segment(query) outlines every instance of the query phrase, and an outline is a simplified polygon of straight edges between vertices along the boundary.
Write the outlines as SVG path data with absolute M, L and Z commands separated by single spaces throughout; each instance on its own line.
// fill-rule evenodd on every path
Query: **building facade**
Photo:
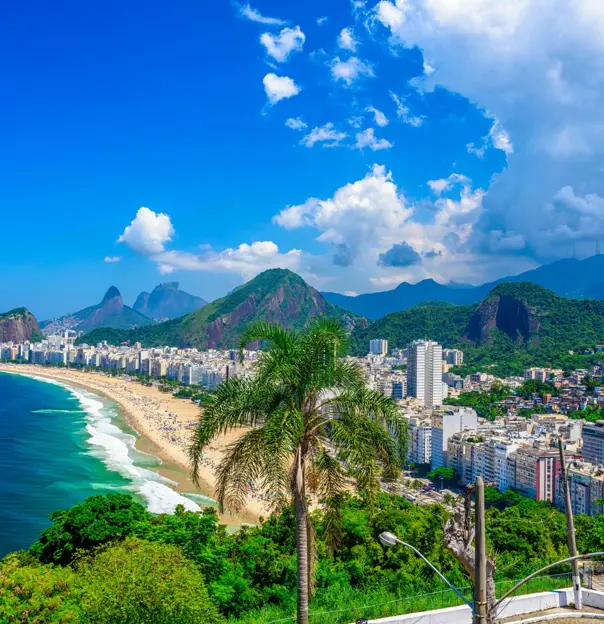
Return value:
M 408 346 L 408 362 L 407 375 L 408 395 L 418 399 L 424 407 L 438 407 L 443 403 L 442 358 L 442 346 L 435 342 L 420 340 L 412 343 Z

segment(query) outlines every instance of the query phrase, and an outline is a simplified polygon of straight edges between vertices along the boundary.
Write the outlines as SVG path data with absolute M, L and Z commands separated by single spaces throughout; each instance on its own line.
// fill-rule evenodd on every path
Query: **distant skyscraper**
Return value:
M 414 397 L 421 401 L 424 407 L 434 407 L 442 405 L 443 400 L 442 375 L 442 346 L 432 341 L 417 340 L 409 345 L 408 350 L 407 385 L 408 396 Z
M 388 351 L 388 341 L 384 339 L 372 339 L 370 342 L 370 353 L 374 355 L 385 356 Z

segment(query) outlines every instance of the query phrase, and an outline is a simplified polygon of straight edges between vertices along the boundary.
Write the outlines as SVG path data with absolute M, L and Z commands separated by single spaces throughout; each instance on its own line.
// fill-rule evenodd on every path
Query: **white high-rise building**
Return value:
M 373 355 L 385 356 L 388 351 L 388 341 L 384 339 L 371 339 L 370 342 L 370 353 Z
M 419 399 L 424 407 L 434 407 L 442 405 L 443 399 L 442 361 L 442 346 L 435 342 L 431 341 L 418 340 L 408 345 L 408 362 L 407 375 L 408 395 Z

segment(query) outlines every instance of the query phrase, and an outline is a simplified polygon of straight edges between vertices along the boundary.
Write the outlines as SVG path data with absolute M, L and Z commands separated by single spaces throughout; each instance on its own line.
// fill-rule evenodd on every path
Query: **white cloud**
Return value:
M 329 122 L 322 126 L 314 128 L 306 135 L 301 139 L 300 143 L 306 147 L 313 147 L 316 143 L 320 143 L 325 147 L 334 147 L 339 145 L 341 141 L 347 137 L 346 133 L 342 132 L 336 130 L 332 122 Z
M 249 20 L 254 22 L 263 24 L 268 25 L 283 25 L 287 23 L 286 21 L 278 18 L 264 16 L 257 10 L 251 7 L 249 3 L 248 4 L 242 5 L 239 10 L 238 16 Z
M 358 40 L 354 36 L 352 28 L 343 28 L 340 33 L 338 39 L 338 46 L 339 48 L 353 52 L 355 51 L 359 44 Z
M 365 110 L 370 113 L 374 115 L 375 122 L 378 126 L 383 127 L 388 126 L 389 121 L 385 114 L 379 110 L 372 106 L 368 106 Z
M 414 127 L 418 127 L 422 125 L 424 120 L 423 116 L 415 116 L 410 113 L 410 109 L 406 106 L 402 98 L 395 94 L 394 92 L 390 91 L 390 95 L 395 104 L 397 116 L 403 123 L 410 125 Z
M 304 204 L 287 207 L 273 218 L 274 222 L 284 228 L 290 230 L 302 227 L 312 227 L 320 232 L 317 240 L 331 244 L 334 252 L 334 262 L 340 266 L 352 263 L 363 249 L 379 245 L 384 237 L 399 229 L 411 215 L 412 211 L 406 204 L 404 198 L 399 194 L 391 174 L 382 166 L 374 165 L 371 171 L 362 179 L 339 188 L 330 199 L 324 200 L 309 198 Z
M 361 127 L 364 123 L 365 119 L 361 116 L 354 116 L 347 119 L 348 124 L 357 129 Z
M 475 252 L 496 248 L 506 248 L 506 266 L 522 253 L 524 262 L 542 262 L 565 256 L 565 241 L 587 252 L 594 249 L 589 229 L 582 227 L 586 215 L 579 218 L 558 195 L 561 189 L 571 188 L 577 198 L 604 197 L 604 178 L 600 170 L 604 157 L 604 125 L 601 112 L 604 108 L 604 4 L 599 0 L 508 0 L 501 2 L 486 0 L 410 0 L 393 2 L 384 0 L 365 13 L 365 20 L 377 15 L 384 17 L 368 23 L 377 36 L 383 24 L 389 31 L 391 45 L 419 48 L 436 72 L 425 72 L 420 86 L 425 93 L 437 87 L 462 95 L 485 111 L 494 122 L 485 140 L 470 144 L 469 149 L 481 157 L 490 148 L 501 150 L 507 156 L 507 168 L 493 179 L 484 202 L 480 222 L 475 225 L 470 245 Z M 559 214 L 570 220 L 573 225 L 556 221 Z
M 307 128 L 307 124 L 299 117 L 294 118 L 288 118 L 285 122 L 285 126 L 293 130 L 300 131 Z
M 123 233 L 118 239 L 117 243 L 125 243 L 135 251 L 144 255 L 151 255 L 160 253 L 164 251 L 164 244 L 170 241 L 174 233 L 174 229 L 169 216 L 163 213 L 156 213 L 146 207 L 141 207 L 132 222 L 125 229 Z
M 260 38 L 261 44 L 265 47 L 267 54 L 278 62 L 285 62 L 293 52 L 301 52 L 306 38 L 298 25 L 293 28 L 283 28 L 277 36 L 270 33 L 263 33 Z
M 384 138 L 379 139 L 375 136 L 375 132 L 373 128 L 368 128 L 364 131 L 356 134 L 356 143 L 354 147 L 361 150 L 365 148 L 368 148 L 374 151 L 391 148 L 394 145 Z
M 374 75 L 372 66 L 369 63 L 365 62 L 354 56 L 345 61 L 341 60 L 338 56 L 331 60 L 329 64 L 332 76 L 334 80 L 343 82 L 349 87 L 361 76 L 373 77 Z
M 328 17 L 326 16 L 322 16 L 317 19 L 317 24 L 321 26 L 322 25 L 326 24 L 328 21 Z
M 235 248 L 230 248 L 220 251 L 207 249 L 200 253 L 194 253 L 179 251 L 166 251 L 151 258 L 156 262 L 161 273 L 166 274 L 177 270 L 196 271 L 227 272 L 239 274 L 248 279 L 267 269 L 274 268 L 287 268 L 294 271 L 300 271 L 302 252 L 296 248 L 281 254 L 277 245 L 271 241 L 257 241 L 250 244 L 244 243 Z
M 392 30 L 396 30 L 402 27 L 406 19 L 406 14 L 408 11 L 408 4 L 406 0 L 398 0 L 394 3 L 385 0 L 379 2 L 375 7 L 374 11 L 376 19 L 380 21 L 383 25 Z
M 300 92 L 301 88 L 295 84 L 294 80 L 286 76 L 278 76 L 273 73 L 268 73 L 263 80 L 264 89 L 270 104 L 273 105 L 281 100 L 295 96 Z
M 491 128 L 487 136 L 483 137 L 481 145 L 477 145 L 473 142 L 467 144 L 466 148 L 469 153 L 473 154 L 482 159 L 489 148 L 494 148 L 503 151 L 508 156 L 513 153 L 514 149 L 510 136 L 504 128 L 499 120 L 491 117 L 493 121 Z
M 428 185 L 436 195 L 440 195 L 444 192 L 450 190 L 456 184 L 469 184 L 470 182 L 469 178 L 461 174 L 453 173 L 448 178 L 432 180 L 428 181 Z
M 120 262 L 122 258 L 119 256 L 107 256 L 104 258 L 104 262 L 107 263 L 115 263 Z

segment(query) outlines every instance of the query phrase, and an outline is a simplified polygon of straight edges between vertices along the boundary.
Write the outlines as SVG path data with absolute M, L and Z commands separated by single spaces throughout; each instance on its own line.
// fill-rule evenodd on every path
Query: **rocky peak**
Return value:
M 34 341 L 42 339 L 42 332 L 35 317 L 25 308 L 18 308 L 6 313 L 0 315 L 0 342 L 6 342 L 21 343 L 27 341 Z
M 482 301 L 476 309 L 465 330 L 464 337 L 472 342 L 483 343 L 491 341 L 491 332 L 495 327 L 506 334 L 513 340 L 527 343 L 539 329 L 540 325 L 537 313 L 537 308 L 531 300 L 533 293 L 528 291 L 523 291 L 517 284 L 511 285 L 506 284 L 494 289 L 489 297 Z M 544 293 L 549 294 L 549 291 L 535 287 Z

